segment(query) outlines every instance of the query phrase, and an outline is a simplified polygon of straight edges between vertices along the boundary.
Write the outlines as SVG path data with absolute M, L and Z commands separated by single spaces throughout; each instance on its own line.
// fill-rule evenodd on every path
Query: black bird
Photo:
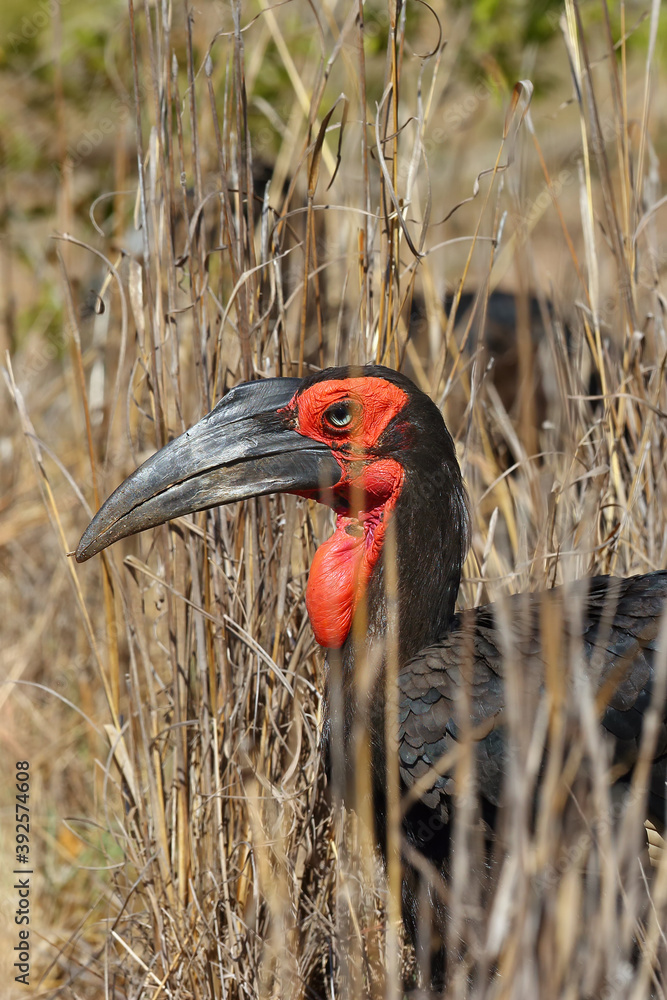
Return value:
M 264 494 L 283 492 L 313 498 L 332 507 L 336 515 L 335 531 L 314 556 L 305 599 L 316 638 L 342 670 L 342 719 L 325 720 L 325 736 L 339 724 L 347 747 L 357 710 L 353 668 L 362 651 L 382 644 L 388 627 L 386 545 L 390 524 L 395 540 L 397 583 L 398 751 L 402 792 L 413 800 L 403 820 L 408 846 L 445 868 L 449 851 L 456 751 L 462 731 L 474 741 L 477 789 L 481 814 L 492 826 L 509 766 L 505 716 L 508 643 L 522 659 L 526 686 L 544 690 L 545 657 L 541 647 L 544 605 L 563 618 L 563 641 L 579 648 L 599 709 L 615 778 L 627 780 L 638 758 L 645 714 L 655 686 L 653 663 L 667 591 L 667 571 L 624 579 L 598 577 L 540 595 L 519 595 L 506 602 L 501 613 L 494 604 L 458 614 L 454 609 L 469 538 L 467 498 L 451 436 L 436 405 L 404 375 L 378 365 L 356 369 L 328 369 L 304 379 L 278 378 L 242 384 L 231 390 L 206 417 L 145 462 L 106 501 L 81 538 L 75 557 L 81 563 L 119 539 L 188 513 Z M 383 839 L 386 773 L 383 666 L 364 718 L 370 741 L 378 836 Z M 666 806 L 667 716 L 662 704 L 648 777 L 649 811 L 664 823 Z M 578 611 L 578 626 L 563 610 L 574 601 Z M 416 910 L 407 881 L 407 910 Z

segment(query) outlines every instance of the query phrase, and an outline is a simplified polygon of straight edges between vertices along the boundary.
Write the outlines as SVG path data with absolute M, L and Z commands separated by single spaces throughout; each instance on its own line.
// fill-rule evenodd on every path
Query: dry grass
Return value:
M 504 95 L 505 119 L 487 89 L 465 97 L 451 49 L 437 47 L 439 21 L 425 6 L 405 36 L 405 19 L 378 9 L 372 15 L 388 34 L 387 53 L 364 58 L 357 7 L 344 8 L 224 7 L 218 35 L 185 21 L 182 12 L 130 5 L 124 86 L 138 94 L 137 170 L 118 155 L 114 188 L 85 240 L 60 233 L 66 360 L 56 368 L 37 340 L 17 354 L 9 377 L 11 434 L 26 434 L 24 450 L 5 454 L 9 489 L 1 527 L 7 687 L 0 688 L 3 739 L 8 759 L 30 756 L 34 777 L 36 878 L 33 977 L 35 997 L 398 997 L 414 958 L 390 946 L 398 907 L 363 823 L 328 806 L 318 748 L 323 668 L 301 600 L 312 552 L 328 531 L 328 515 L 293 498 L 263 499 L 189 518 L 120 544 L 82 568 L 67 557 L 93 509 L 143 457 L 205 413 L 225 389 L 244 378 L 306 372 L 324 364 L 375 361 L 402 367 L 440 404 L 456 440 L 473 504 L 472 547 L 461 597 L 463 606 L 600 572 L 645 572 L 666 565 L 664 245 L 660 237 L 660 179 L 652 24 L 636 25 L 630 59 L 622 37 L 614 57 L 599 13 L 567 4 L 558 59 L 569 49 L 576 91 L 565 77 L 552 109 L 531 115 L 529 85 Z M 647 891 L 637 861 L 644 788 L 633 786 L 624 823 L 610 795 L 592 696 L 585 691 L 546 733 L 525 727 L 521 672 L 509 669 L 507 726 L 519 754 L 496 889 L 482 895 L 462 804 L 451 892 L 452 997 L 663 997 L 654 969 L 664 958 L 667 862 Z M 444 288 L 479 287 L 478 317 L 500 281 L 517 290 L 518 394 L 511 413 L 475 338 L 475 323 L 455 329 L 455 311 L 443 312 Z M 533 825 L 529 817 L 535 753 L 546 742 L 562 749 Z M 583 820 L 574 837 L 563 829 L 562 785 L 581 759 Z M 438 126 L 453 111 L 464 124 L 488 118 L 473 166 L 461 159 L 465 136 Z M 565 670 L 554 620 L 544 617 L 548 677 Z M 61 219 L 73 219 L 77 166 L 62 163 Z M 269 48 L 283 67 L 279 104 L 271 102 L 262 73 Z M 545 332 L 536 355 L 530 347 L 528 295 L 542 304 Z M 70 275 L 98 274 L 94 315 L 82 318 L 83 287 Z M 413 297 L 427 317 L 421 335 L 407 336 Z M 551 708 L 565 697 L 566 681 L 553 681 Z M 441 18 L 454 42 L 466 24 Z M 451 210 L 471 194 L 476 174 L 480 192 L 449 219 Z M 260 182 L 261 164 L 270 166 L 270 188 Z M 456 776 L 467 781 L 465 754 Z

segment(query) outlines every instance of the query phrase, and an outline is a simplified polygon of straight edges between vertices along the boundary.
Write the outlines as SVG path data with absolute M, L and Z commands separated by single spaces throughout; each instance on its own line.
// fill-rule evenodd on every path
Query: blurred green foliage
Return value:
M 58 227 L 44 216 L 54 217 L 59 195 L 61 157 L 66 149 L 75 170 L 70 197 L 83 234 L 91 232 L 86 210 L 96 196 L 114 187 L 113 149 L 124 142 L 129 163 L 133 149 L 132 73 L 126 0 L 94 4 L 82 0 L 5 0 L 0 5 L 0 81 L 4 91 L 0 106 L 1 158 L 6 190 L 13 193 L 5 208 L 5 220 L 26 284 L 16 296 L 16 326 L 19 340 L 44 311 L 30 277 L 39 239 L 34 223 L 42 219 L 41 236 Z M 456 42 L 454 78 L 467 87 L 469 80 L 482 80 L 488 91 L 503 97 L 521 75 L 530 75 L 538 95 L 545 92 L 567 63 L 558 25 L 563 9 L 562 0 L 455 0 L 429 8 L 418 0 L 407 0 L 402 14 L 406 27 L 405 59 L 413 58 L 437 40 L 436 14 L 446 43 L 455 24 L 466 26 L 460 42 Z M 267 42 L 249 94 L 249 120 L 255 163 L 269 173 L 295 104 L 294 86 L 273 36 Z M 318 24 L 325 14 L 301 0 L 276 5 L 275 15 L 298 72 L 309 66 L 303 81 L 322 57 Z M 368 102 L 371 109 L 381 98 L 385 85 L 386 49 L 390 25 L 388 0 L 368 0 L 363 4 Z M 199 69 L 213 33 L 196 31 L 203 19 L 221 33 L 213 51 L 215 91 L 220 110 L 224 100 L 228 33 L 232 26 L 229 0 L 219 0 L 202 15 L 193 8 L 194 65 Z M 648 0 L 626 0 L 628 49 L 645 45 L 650 7 Z M 178 85 L 182 100 L 188 89 L 183 23 L 185 7 L 174 7 L 172 41 L 177 45 Z M 583 0 L 580 8 L 586 24 L 602 23 L 604 9 L 597 0 Z M 39 278 L 55 301 L 61 277 L 46 267 Z M 322 106 L 327 108 L 341 90 L 334 65 Z M 245 26 L 262 15 L 254 0 L 248 0 L 241 15 Z M 609 10 L 614 40 L 620 37 L 620 7 L 614 3 Z M 245 35 L 248 61 L 252 62 L 253 33 Z M 140 64 L 141 79 L 150 79 L 150 67 Z M 188 113 L 182 117 L 187 147 Z M 58 81 L 62 88 L 62 101 L 58 100 Z M 126 205 L 130 225 L 132 203 Z M 660 25 L 661 43 L 667 28 Z M 99 211 L 111 212 L 110 203 Z
M 465 74 L 477 78 L 489 75 L 501 80 L 508 89 L 528 71 L 537 95 L 548 91 L 554 79 L 545 51 L 556 38 L 561 45 L 560 19 L 564 14 L 564 3 L 560 0 L 476 0 L 450 0 L 452 10 L 470 16 L 470 26 L 459 54 L 459 65 Z M 640 0 L 630 0 L 625 5 L 627 44 L 628 53 L 645 45 L 650 3 Z M 578 5 L 584 26 L 602 25 L 605 15 L 602 3 L 585 1 Z M 621 36 L 620 4 L 611 3 L 607 5 L 613 41 L 618 42 Z M 663 17 L 659 30 L 661 41 L 667 40 L 667 25 Z M 605 33 L 600 32 L 599 41 L 606 46 Z M 559 58 L 565 59 L 564 48 Z

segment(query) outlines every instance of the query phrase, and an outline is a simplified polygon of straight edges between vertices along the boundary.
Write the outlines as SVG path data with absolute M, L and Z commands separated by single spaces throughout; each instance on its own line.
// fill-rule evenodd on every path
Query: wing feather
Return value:
M 519 666 L 528 692 L 535 684 L 538 695 L 545 690 L 545 666 L 542 642 L 543 601 L 559 610 L 563 627 L 563 650 L 573 658 L 577 649 L 583 652 L 585 670 L 595 693 L 602 699 L 601 724 L 611 743 L 610 763 L 623 762 L 629 769 L 636 762 L 646 713 L 652 700 L 655 656 L 661 617 L 667 598 L 667 571 L 624 579 L 599 577 L 538 595 L 516 595 L 504 604 L 501 627 L 493 605 L 458 614 L 443 639 L 418 653 L 400 672 L 399 751 L 401 776 L 407 790 L 459 747 L 464 733 L 474 742 L 477 782 L 481 795 L 494 805 L 500 804 L 508 768 L 506 710 L 507 664 L 500 646 L 512 650 L 512 668 Z M 664 808 L 667 764 L 667 717 L 664 706 L 651 784 L 652 799 Z M 455 763 L 443 775 L 433 774 L 433 785 L 422 800 L 434 808 L 451 787 Z M 510 635 L 502 634 L 509 622 Z

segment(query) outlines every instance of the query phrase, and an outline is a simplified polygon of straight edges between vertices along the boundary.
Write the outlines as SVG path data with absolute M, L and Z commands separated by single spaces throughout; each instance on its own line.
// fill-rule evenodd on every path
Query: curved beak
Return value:
M 125 480 L 104 503 L 83 534 L 76 551 L 76 560 L 82 563 L 119 539 L 161 524 L 172 518 L 251 497 L 280 492 L 305 493 L 320 498 L 339 481 L 342 471 L 327 446 L 297 433 L 291 426 L 290 414 L 285 408 L 301 385 L 301 379 L 278 378 L 242 384 L 231 390 L 209 414 L 150 458 Z

